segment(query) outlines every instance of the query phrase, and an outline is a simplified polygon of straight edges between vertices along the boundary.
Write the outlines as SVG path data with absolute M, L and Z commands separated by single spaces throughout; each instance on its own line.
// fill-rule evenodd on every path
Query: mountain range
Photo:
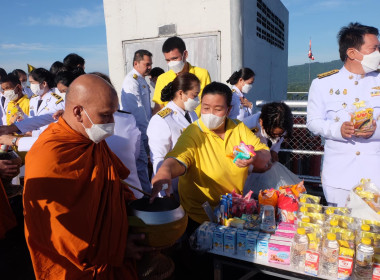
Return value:
M 297 65 L 288 67 L 288 92 L 307 92 L 309 89 L 311 81 L 316 78 L 318 74 L 326 72 L 334 69 L 338 69 L 342 68 L 343 64 L 342 60 L 334 60 L 334 61 L 322 63 L 318 62 L 313 62 L 309 64 Z M 310 81 L 309 78 L 309 66 L 310 68 Z

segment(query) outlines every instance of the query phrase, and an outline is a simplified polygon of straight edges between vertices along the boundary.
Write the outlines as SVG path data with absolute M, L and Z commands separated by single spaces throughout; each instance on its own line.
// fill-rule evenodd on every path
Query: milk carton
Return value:
M 222 253 L 224 249 L 224 233 L 227 228 L 227 227 L 220 225 L 216 227 L 213 233 L 213 251 L 217 253 Z
M 236 229 L 232 228 L 228 228 L 224 233 L 224 253 L 228 255 L 235 255 L 236 253 Z
M 267 262 L 268 260 L 268 247 L 269 239 L 271 235 L 269 234 L 264 234 L 260 233 L 257 239 L 256 250 L 256 258 L 258 261 L 262 261 Z
M 249 231 L 246 237 L 245 252 L 244 256 L 250 260 L 254 261 L 256 258 L 256 248 L 257 244 L 258 232 L 255 232 Z
M 237 244 L 236 249 L 238 257 L 239 256 L 245 256 L 246 246 L 246 242 L 247 236 L 249 231 L 247 230 L 242 229 L 238 229 L 236 233 L 236 238 Z

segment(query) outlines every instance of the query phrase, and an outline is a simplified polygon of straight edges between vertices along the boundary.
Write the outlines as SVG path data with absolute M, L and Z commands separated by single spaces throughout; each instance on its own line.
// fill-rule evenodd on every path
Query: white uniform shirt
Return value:
M 140 150 L 140 140 L 141 134 L 138 128 L 137 129 L 135 118 L 130 114 L 119 112 L 118 111 L 114 113 L 115 127 L 114 133 L 115 134 L 105 139 L 109 147 L 130 171 L 129 175 L 125 181 L 135 187 L 142 189 L 138 176 L 136 164 L 136 160 L 139 156 Z M 134 193 L 136 198 L 141 198 L 143 194 L 133 189 L 130 190 Z
M 65 104 L 64 99 L 59 95 L 51 91 L 49 91 L 42 96 L 42 99 L 38 96 L 33 96 L 30 100 L 29 117 L 19 122 L 15 123 L 20 132 L 23 134 L 29 131 L 32 131 L 32 137 L 24 137 L 19 140 L 19 147 L 22 151 L 29 150 L 31 146 L 35 141 L 31 138 L 37 137 L 45 130 L 50 123 L 55 122 L 52 116 L 56 111 L 60 110 L 64 110 Z M 38 100 L 43 99 L 39 107 L 38 106 Z
M 149 121 L 151 117 L 150 96 L 150 88 L 146 81 L 144 77 L 133 68 L 126 76 L 123 82 L 121 97 L 121 110 L 127 111 L 132 113 L 135 118 L 138 127 L 142 133 L 142 139 L 146 142 L 146 131 Z
M 233 86 L 232 89 L 232 94 L 233 92 L 231 105 L 232 107 L 229 116 L 229 118 L 233 119 L 237 119 L 242 121 L 245 118 L 251 115 L 252 115 L 252 109 L 247 107 L 244 107 L 241 103 L 241 102 L 240 98 L 244 98 L 244 94 L 235 86 Z
M 190 124 L 185 117 L 185 111 L 179 107 L 172 101 L 171 101 L 158 113 L 154 115 L 149 123 L 147 131 L 149 142 L 150 152 L 154 175 L 161 165 L 167 153 L 173 149 L 179 137 L 189 124 Z M 192 122 L 199 119 L 194 111 L 189 113 Z M 166 112 L 165 114 L 160 115 L 160 112 Z
M 6 116 L 6 109 L 8 105 L 9 101 L 9 99 L 4 96 L 2 92 L 0 95 L 0 116 L 2 124 L 3 125 L 7 125 Z M 4 99 L 4 103 L 3 105 L 3 101 Z M 1 88 L 1 83 L 0 86 Z
M 252 130 L 256 130 L 255 135 L 260 138 L 261 142 L 267 145 L 268 141 L 268 139 L 261 134 L 262 128 L 259 121 L 261 113 L 261 112 L 259 112 L 255 114 L 250 116 L 242 121 L 246 126 Z M 275 152 L 278 153 L 280 149 L 281 145 L 285 138 L 281 137 L 280 138 L 276 143 L 271 146 L 270 150 Z
M 354 136 L 350 139 L 344 139 L 341 134 L 340 130 L 343 122 L 351 120 L 350 113 L 352 111 L 353 103 L 359 101 L 365 101 L 367 106 L 374 108 L 373 116 L 376 121 L 380 114 L 380 74 L 376 72 L 372 72 L 365 75 L 361 75 L 350 73 L 344 66 L 338 73 L 319 79 L 314 79 L 311 85 L 308 98 L 307 117 L 307 126 L 310 131 L 325 138 L 322 178 L 322 185 L 347 190 L 351 190 L 354 185 L 358 184 L 361 178 L 368 178 L 380 188 L 380 124 L 377 120 L 377 128 L 373 136 L 368 139 L 360 138 Z

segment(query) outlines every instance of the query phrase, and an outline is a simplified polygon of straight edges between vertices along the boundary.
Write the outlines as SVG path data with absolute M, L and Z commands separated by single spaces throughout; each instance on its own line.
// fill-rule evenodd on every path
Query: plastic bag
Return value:
M 257 196 L 261 190 L 273 188 L 278 190 L 280 186 L 293 185 L 297 184 L 302 181 L 297 175 L 293 173 L 283 165 L 279 162 L 275 162 L 269 170 L 264 173 L 253 173 L 249 175 L 245 183 L 244 190 L 244 194 L 248 193 L 251 189 L 253 191 L 255 196 Z

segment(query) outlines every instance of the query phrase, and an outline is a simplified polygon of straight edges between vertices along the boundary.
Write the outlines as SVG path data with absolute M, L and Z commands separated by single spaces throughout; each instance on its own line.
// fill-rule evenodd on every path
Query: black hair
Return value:
M 85 66 L 85 62 L 84 58 L 83 58 L 77 54 L 73 53 L 70 53 L 65 57 L 63 61 L 63 65 L 67 68 L 67 70 L 71 71 L 81 66 Z
M 65 71 L 66 69 L 66 68 L 63 63 L 59 61 L 55 61 L 51 66 L 49 71 L 54 75 L 55 75 L 59 72 L 61 71 Z
M 134 53 L 133 63 L 134 62 L 139 62 L 143 60 L 145 55 L 146 56 L 152 57 L 152 53 L 146 50 L 142 49 L 138 50 Z
M 0 80 L 3 76 L 4 78 L 7 74 L 6 71 L 2 68 L 0 68 Z
M 13 86 L 21 85 L 21 83 L 17 75 L 15 75 L 11 73 L 7 74 L 6 75 L 1 77 L 1 81 L 0 83 L 10 82 L 14 85 Z
M 347 48 L 356 48 L 358 51 L 364 43 L 364 35 L 369 34 L 376 35 L 374 36 L 379 36 L 379 32 L 377 28 L 369 26 L 363 25 L 357 22 L 351 23 L 347 26 L 341 28 L 337 36 L 339 47 L 339 51 L 341 62 L 345 62 L 347 58 Z
M 68 71 L 59 71 L 55 76 L 54 81 L 55 79 L 55 84 L 61 83 L 67 87 L 69 87 L 69 86 L 75 78 L 76 78 L 72 72 Z
M 242 68 L 238 71 L 235 71 L 226 82 L 231 84 L 232 85 L 236 85 L 240 78 L 244 79 L 242 80 L 247 80 L 255 76 L 255 75 L 254 71 L 249 68 Z
M 155 68 L 152 68 L 149 74 L 153 79 L 153 77 L 157 77 L 159 76 L 165 72 L 162 68 L 158 67 L 153 67 Z
M 262 108 L 260 118 L 262 121 L 262 125 L 264 130 L 270 137 L 275 138 L 272 133 L 275 128 L 279 128 L 283 130 L 286 138 L 290 138 L 292 136 L 293 128 L 293 116 L 291 110 L 289 106 L 283 102 L 273 102 L 265 104 Z
M 200 81 L 194 74 L 190 73 L 181 73 L 171 82 L 166 85 L 162 90 L 161 93 L 161 101 L 165 102 L 173 100 L 177 91 L 181 90 L 185 92 L 194 88 L 194 83 L 200 84 Z
M 21 69 L 16 69 L 12 71 L 11 74 L 17 76 L 18 78 L 19 80 L 23 74 L 24 75 L 26 76 L 27 75 L 25 71 Z
M 52 88 L 56 86 L 54 82 L 54 76 L 47 70 L 43 68 L 35 68 L 30 74 L 34 80 L 40 82 L 38 83 L 42 83 L 45 81 L 48 85 L 49 88 Z
M 231 106 L 232 98 L 232 92 L 230 88 L 226 85 L 222 83 L 218 82 L 211 82 L 211 83 L 205 86 L 203 90 L 202 96 L 202 100 L 203 100 L 204 96 L 210 94 L 214 95 L 217 94 L 222 95 L 225 97 L 227 105 L 229 108 Z
M 175 36 L 167 39 L 164 43 L 162 47 L 162 51 L 163 53 L 167 53 L 177 48 L 182 55 L 185 50 L 186 50 L 186 46 L 183 40 L 180 38 L 176 36 Z

